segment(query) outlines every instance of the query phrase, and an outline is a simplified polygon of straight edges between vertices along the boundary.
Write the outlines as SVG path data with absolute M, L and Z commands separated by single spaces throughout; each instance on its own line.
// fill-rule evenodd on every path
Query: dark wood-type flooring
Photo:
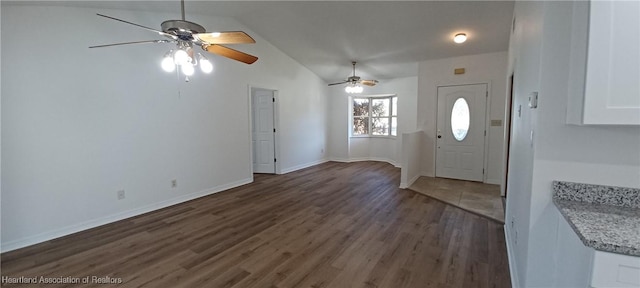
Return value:
M 386 163 L 372 162 L 344 163 L 330 162 L 284 175 L 256 175 L 254 183 L 146 214 L 0 255 L 2 276 L 17 277 L 81 277 L 90 276 L 120 278 L 124 282 L 118 285 L 90 284 L 72 284 L 67 287 L 357 287 L 511 287 L 502 225 L 408 190 L 398 189 L 400 170 Z M 45 287 L 65 287 L 65 285 L 41 285 Z

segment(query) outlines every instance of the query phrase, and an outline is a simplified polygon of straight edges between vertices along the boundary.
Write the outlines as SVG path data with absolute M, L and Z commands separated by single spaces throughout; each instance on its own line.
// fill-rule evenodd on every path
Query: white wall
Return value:
M 2 223 L 2 208 L 1 210 L 2 204 L 2 172 L 2 165 L 0 165 L 0 223 Z M 1 85 L 2 87 L 1 80 L 2 79 L 1 72 L 1 68 L 0 70 L 0 127 L 2 127 L 2 120 L 1 122 L 2 116 L 2 110 L 1 108 L 2 104 L 1 98 L 2 100 Z M 2 161 L 2 134 L 0 130 L 0 164 Z M 2 5 L 0 5 L 0 31 L 2 31 L 1 26 Z M 2 235 L 2 228 L 0 224 L 0 235 Z M 1 44 L 0 47 L 0 55 L 2 55 L 1 48 Z M 2 63 L 0 56 L 0 67 L 1 67 Z
M 512 136 L 512 148 L 507 199 L 507 231 L 510 261 L 514 264 L 512 271 L 520 281 L 514 286 L 525 287 L 552 287 L 556 285 L 553 281 L 563 275 L 556 275 L 557 267 L 562 261 L 557 258 L 558 213 L 551 200 L 552 194 L 551 181 L 558 180 L 640 188 L 640 127 L 592 126 L 575 126 L 566 124 L 567 100 L 569 96 L 569 61 L 571 53 L 571 28 L 572 2 L 517 2 L 515 10 L 516 27 L 509 53 L 510 61 L 515 72 L 515 87 L 514 109 L 523 104 L 522 118 L 514 118 L 514 130 Z M 533 91 L 539 91 L 539 105 L 537 109 L 526 109 L 528 94 Z M 534 135 L 532 144 L 530 138 L 532 130 Z
M 435 176 L 435 146 L 437 107 L 437 86 L 483 83 L 489 83 L 488 118 L 490 120 L 504 120 L 506 85 L 507 52 L 498 52 L 424 61 L 419 64 L 418 90 L 419 89 L 417 117 L 417 127 L 425 132 L 422 165 L 422 173 L 426 176 Z M 503 126 L 490 126 L 487 132 L 488 158 L 486 182 L 496 184 L 500 184 L 503 173 L 503 158 L 502 153 L 503 145 L 504 121 Z M 467 73 L 460 75 L 453 75 L 454 68 L 465 68 Z
M 401 164 L 401 179 L 400 188 L 406 188 L 411 186 L 420 176 L 421 142 L 424 137 L 422 130 L 409 133 L 403 133 L 402 135 Z
M 322 150 L 326 148 L 328 89 L 322 80 L 233 19 L 189 14 L 189 19 L 214 30 L 245 30 L 256 39 L 257 44 L 236 47 L 261 58 L 254 65 L 248 65 L 208 54 L 216 67 L 212 75 L 195 74 L 189 83 L 160 69 L 159 60 L 172 46 L 168 44 L 135 45 L 88 50 L 89 45 L 150 39 L 157 35 L 136 27 L 97 17 L 98 12 L 153 27 L 176 15 L 114 10 L 59 7 L 11 6 L 3 4 L 1 21 L 4 27 L 22 27 L 17 30 L 2 30 L 2 71 L 12 71 L 2 75 L 2 156 L 2 251 L 10 250 L 155 209 L 252 181 L 249 121 L 248 85 L 278 89 L 280 159 L 282 170 L 291 170 L 325 161 Z M 116 192 L 125 189 L 126 199 L 117 201 Z M 178 188 L 171 189 L 171 179 L 178 179 Z
M 350 141 L 349 120 L 350 114 L 349 107 L 350 99 L 344 91 L 344 87 L 340 86 L 329 86 L 330 93 L 328 117 L 329 119 L 329 153 L 331 161 L 349 162 L 349 139 Z
M 330 131 L 331 159 L 335 161 L 357 161 L 366 160 L 385 161 L 399 166 L 402 145 L 401 134 L 407 132 L 416 130 L 417 77 L 400 78 L 381 80 L 379 84 L 373 87 L 365 87 L 364 92 L 358 96 L 369 96 L 394 94 L 398 96 L 398 137 L 381 138 L 377 137 L 368 138 L 356 137 L 349 137 L 349 120 L 351 116 L 349 111 L 350 95 L 345 92 L 343 85 L 329 87 L 331 92 L 330 117 Z
M 512 106 L 512 126 L 510 150 L 507 193 L 506 197 L 507 203 L 505 214 L 505 226 L 511 273 L 514 287 L 523 287 L 527 266 L 529 230 L 526 224 L 519 224 L 529 222 L 534 149 L 530 143 L 529 138 L 532 122 L 531 110 L 527 109 L 527 96 L 529 92 L 534 91 L 539 87 L 539 61 L 542 24 L 543 2 L 518 2 L 514 12 L 517 19 L 515 29 L 510 38 L 509 61 L 509 71 L 514 71 L 514 96 Z M 519 117 L 517 112 L 519 105 L 523 107 Z M 528 55 L 523 58 L 519 55 Z

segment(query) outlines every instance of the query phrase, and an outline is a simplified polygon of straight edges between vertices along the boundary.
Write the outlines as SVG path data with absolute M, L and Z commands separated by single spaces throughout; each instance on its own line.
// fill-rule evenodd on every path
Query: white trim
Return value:
M 358 95 L 350 94 L 348 95 L 354 98 L 380 98 L 396 96 L 398 95 L 394 93 L 390 93 L 388 94 L 364 94 Z
M 435 177 L 435 171 L 434 173 L 430 173 L 426 171 L 421 171 L 420 174 L 420 176 L 430 177 L 434 178 L 432 177 Z
M 515 288 L 519 287 L 519 278 L 517 273 L 516 264 L 514 258 L 514 253 L 511 245 L 509 244 L 511 243 L 509 233 L 508 233 L 506 225 L 502 227 L 504 232 L 506 242 L 508 261 L 510 275 L 511 279 L 511 287 Z
M 381 94 L 377 95 L 349 95 L 349 123 L 348 121 L 349 128 L 349 138 L 385 138 L 394 139 L 398 138 L 398 130 L 396 126 L 396 135 L 391 135 L 391 130 L 392 118 L 395 117 L 396 119 L 396 125 L 399 120 L 398 115 L 392 115 L 393 106 L 392 101 L 394 97 L 397 98 L 397 94 Z M 385 98 L 389 99 L 389 104 L 391 108 L 391 111 L 389 111 L 389 116 L 382 116 L 376 117 L 372 115 L 368 116 L 358 116 L 356 117 L 369 118 L 368 124 L 369 130 L 367 134 L 363 135 L 353 135 L 353 120 L 355 116 L 353 114 L 353 105 L 354 99 L 366 99 L 371 100 L 374 98 Z M 388 118 L 389 122 L 389 135 L 373 135 L 371 130 L 373 129 L 372 120 L 374 118 Z M 369 111 L 370 113 L 373 106 L 369 105 Z
M 184 195 L 130 210 L 83 222 L 58 229 L 19 239 L 7 242 L 3 242 L 0 249 L 2 253 L 25 247 L 68 235 L 111 223 L 150 212 L 206 196 L 247 184 L 253 182 L 253 176 L 205 190 Z
M 483 168 L 482 183 L 488 183 L 487 175 L 488 175 L 489 140 L 490 118 L 490 107 L 491 103 L 489 102 L 491 98 L 490 95 L 492 94 L 491 87 L 491 81 L 487 79 L 487 81 L 475 83 L 470 83 L 466 84 L 462 83 L 458 84 L 440 85 L 436 85 L 436 128 L 436 132 L 438 129 L 438 104 L 439 96 L 438 91 L 440 87 L 470 86 L 471 85 L 485 85 L 486 96 L 485 103 L 485 124 L 484 128 L 485 134 L 483 138 L 484 143 L 483 162 Z M 434 161 L 433 166 L 434 175 L 436 174 L 437 164 L 437 148 L 435 148 L 433 152 Z M 438 145 L 436 144 L 434 147 Z
M 511 70 L 507 73 L 505 97 L 505 102 L 503 122 L 503 135 L 502 139 L 503 145 L 502 154 L 501 173 L 500 178 L 501 176 L 500 186 L 501 196 L 506 197 L 506 186 L 508 181 L 507 177 L 508 171 L 507 172 L 508 163 L 509 147 L 508 143 L 510 139 L 508 138 L 512 138 L 511 129 L 513 125 L 513 120 L 510 108 L 513 108 L 513 103 L 515 91 L 512 86 L 515 82 L 515 58 L 511 68 Z
M 487 183 L 488 179 L 489 169 L 489 149 L 491 144 L 490 140 L 491 134 L 490 135 L 491 110 L 490 112 L 491 104 L 491 98 L 492 92 L 491 81 L 487 81 L 486 86 L 485 119 L 485 131 L 484 144 L 485 152 L 484 150 L 483 182 Z
M 392 160 L 387 158 L 373 157 L 359 157 L 357 158 L 331 158 L 330 161 L 341 162 L 346 163 L 357 162 L 368 161 L 385 162 L 390 164 L 394 166 L 394 167 L 401 168 L 400 164 L 399 164 Z
M 287 168 L 285 168 L 278 174 L 285 174 L 299 170 L 313 166 L 325 163 L 329 161 L 328 159 L 320 159 L 322 160 L 313 161 L 308 163 L 302 164 Z
M 347 163 L 352 162 L 347 158 L 335 158 L 333 157 L 329 159 L 329 161 L 345 163 Z
M 249 143 L 250 166 L 253 173 L 253 137 L 252 133 L 253 129 L 252 124 L 253 115 L 252 108 L 252 90 L 255 89 L 267 90 L 272 92 L 274 100 L 273 107 L 273 120 L 274 128 L 277 132 L 274 132 L 274 156 L 276 159 L 280 159 L 280 145 L 279 133 L 280 129 L 279 120 L 279 90 L 272 88 L 266 88 L 262 86 L 258 86 L 250 84 L 247 85 L 248 89 L 248 104 L 247 102 L 248 107 Z M 283 174 L 280 162 L 276 160 L 274 163 L 274 174 Z
M 399 137 L 398 136 L 388 135 L 357 135 L 353 136 L 349 136 L 349 138 L 353 138 L 360 139 L 364 138 L 383 139 L 388 139 L 395 140 Z
M 274 113 L 274 129 L 276 129 L 276 133 L 274 135 L 274 154 L 276 159 L 281 159 L 281 155 L 280 138 L 279 136 L 281 132 L 280 126 L 279 107 L 280 100 L 279 95 L 279 90 L 273 89 L 273 93 L 274 101 L 273 105 Z M 283 174 L 282 170 L 281 161 L 275 161 L 275 174 Z
M 484 183 L 489 184 L 491 184 L 500 185 L 501 183 L 500 179 L 496 179 L 488 178 L 490 179 L 486 179 Z M 503 196 L 505 195 L 500 195 Z
M 409 180 L 405 183 L 400 183 L 399 189 L 405 189 L 411 186 L 421 175 L 416 175 L 416 176 Z
M 248 108 L 247 114 L 249 137 L 249 151 L 248 149 L 249 160 L 248 167 L 250 167 L 252 173 L 253 171 L 253 135 L 252 130 L 253 132 L 252 121 L 253 117 L 252 96 L 252 85 L 248 84 L 250 85 L 247 85 L 247 104 L 246 104 Z

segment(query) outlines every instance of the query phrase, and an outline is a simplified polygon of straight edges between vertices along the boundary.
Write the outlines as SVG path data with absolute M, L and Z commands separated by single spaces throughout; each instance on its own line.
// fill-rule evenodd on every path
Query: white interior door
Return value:
M 252 135 L 253 157 L 253 173 L 275 173 L 275 145 L 274 112 L 274 91 L 269 90 L 252 88 Z
M 436 177 L 441 177 L 475 181 L 484 181 L 485 121 L 487 93 L 487 84 L 475 84 L 473 85 L 466 85 L 438 87 L 438 103 L 436 145 L 437 149 L 436 156 Z

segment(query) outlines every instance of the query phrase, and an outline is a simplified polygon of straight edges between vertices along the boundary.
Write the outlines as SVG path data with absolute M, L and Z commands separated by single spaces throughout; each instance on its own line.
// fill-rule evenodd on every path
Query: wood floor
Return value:
M 114 287 L 343 287 L 511 287 L 502 225 L 411 191 L 398 189 L 400 170 L 386 163 L 372 162 L 344 163 L 330 162 L 284 175 L 256 175 L 254 183 L 157 211 L 1 255 L 2 277 L 100 277 L 101 281 L 123 281 Z M 40 285 L 44 287 L 112 287 L 91 280 L 89 284 Z M 6 285 L 4 286 L 37 287 L 26 285 Z

